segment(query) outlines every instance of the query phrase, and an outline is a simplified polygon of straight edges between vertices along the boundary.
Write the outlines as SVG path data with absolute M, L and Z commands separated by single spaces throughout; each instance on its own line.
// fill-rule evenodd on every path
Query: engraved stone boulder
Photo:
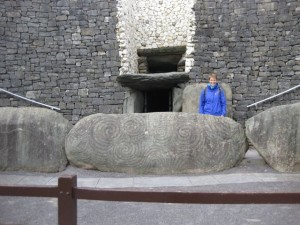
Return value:
M 224 170 L 233 167 L 239 163 L 244 156 L 247 147 L 244 131 L 240 124 L 229 118 L 189 113 L 163 112 L 154 113 L 110 114 L 95 114 L 81 119 L 72 129 L 66 137 L 66 153 L 71 165 L 87 169 L 96 169 L 102 171 L 121 172 L 147 174 L 167 174 L 190 173 L 200 173 Z
M 245 124 L 246 128 L 246 134 L 248 138 L 259 153 L 270 166 L 276 170 L 282 172 L 300 172 L 300 103 L 280 106 L 271 108 L 254 116 L 247 120 Z
M 65 119 L 62 115 L 54 111 L 42 108 L 36 108 L 30 107 L 22 108 L 2 107 L 0 110 L 0 170 L 14 171 L 18 170 L 38 172 L 56 172 L 65 169 L 67 162 L 64 147 L 64 143 L 65 137 L 72 127 L 69 121 Z

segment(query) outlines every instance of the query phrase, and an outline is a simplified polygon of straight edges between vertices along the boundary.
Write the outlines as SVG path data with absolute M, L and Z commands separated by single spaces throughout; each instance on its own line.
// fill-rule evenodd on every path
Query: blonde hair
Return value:
M 208 76 L 208 80 L 211 80 L 209 79 L 213 78 L 217 80 L 217 74 L 216 73 L 212 73 Z

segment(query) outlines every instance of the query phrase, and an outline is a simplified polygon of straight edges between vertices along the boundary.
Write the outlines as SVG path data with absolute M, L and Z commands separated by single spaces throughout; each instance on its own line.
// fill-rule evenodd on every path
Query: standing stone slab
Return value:
M 155 174 L 198 173 L 224 170 L 233 167 L 239 163 L 244 156 L 246 149 L 246 140 L 244 131 L 240 124 L 229 118 L 190 113 L 162 112 L 158 113 L 147 113 L 141 114 L 137 113 L 127 114 L 95 114 L 81 119 L 72 129 L 66 137 L 66 154 L 71 164 L 82 168 L 104 171 L 136 173 Z
M 247 120 L 245 124 L 246 126 L 246 134 L 249 139 L 257 150 L 269 165 L 276 170 L 282 172 L 300 172 L 300 102 L 295 104 L 280 106 L 271 108 Z
M 54 111 L 42 108 L 18 108 L 4 107 L 0 109 L 0 170 L 14 171 L 18 170 L 38 172 L 55 172 L 63 170 L 67 164 L 67 160 L 64 149 L 64 140 L 66 135 L 73 126 L 62 115 Z

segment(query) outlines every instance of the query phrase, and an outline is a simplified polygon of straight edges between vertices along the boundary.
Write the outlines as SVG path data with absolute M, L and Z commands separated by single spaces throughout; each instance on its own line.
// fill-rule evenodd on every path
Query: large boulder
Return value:
M 54 111 L 42 108 L 31 108 L 33 107 L 20 108 L 2 107 L 0 110 L 0 170 L 3 171 L 5 170 L 12 171 L 18 170 L 40 172 L 56 172 L 65 169 L 67 162 L 67 160 L 64 149 L 64 143 L 65 137 L 72 127 L 69 121 L 65 119 L 62 115 Z
M 207 83 L 197 83 L 199 84 L 188 85 L 184 88 L 183 93 L 183 95 L 182 112 L 197 113 L 198 113 L 199 107 L 200 94 L 203 89 L 207 86 Z M 232 109 L 232 91 L 229 85 L 225 83 L 220 83 L 221 88 L 222 88 L 225 93 L 227 104 L 227 117 L 233 118 L 232 117 L 233 112 Z
M 269 165 L 276 170 L 282 172 L 300 172 L 300 103 L 293 104 L 274 107 L 262 112 L 247 120 L 245 124 L 246 128 L 246 135 L 256 149 Z
M 244 131 L 240 124 L 229 118 L 189 113 L 163 112 L 162 113 L 104 114 L 95 114 L 81 119 L 72 129 L 66 137 L 66 152 L 68 159 L 72 165 L 87 169 L 96 169 L 102 171 L 155 174 L 196 173 L 219 171 L 233 167 L 239 163 L 244 156 L 246 149 L 246 140 Z

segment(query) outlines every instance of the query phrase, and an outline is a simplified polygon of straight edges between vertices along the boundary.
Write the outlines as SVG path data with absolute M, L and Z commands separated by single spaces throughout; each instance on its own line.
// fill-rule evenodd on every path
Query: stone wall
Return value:
M 234 113 L 233 118 L 239 121 L 243 121 L 248 118 L 261 111 L 272 106 L 297 102 L 300 100 L 300 89 L 294 91 L 272 101 L 265 102 L 257 107 L 247 108 L 250 104 L 288 89 L 300 84 L 300 26 L 299 22 L 300 16 L 300 4 L 298 0 L 241 0 L 237 1 L 225 0 L 219 1 L 203 0 L 196 2 L 194 6 L 197 24 L 193 42 L 195 43 L 194 64 L 190 73 L 191 83 L 205 81 L 207 81 L 207 75 L 212 71 L 218 72 L 220 81 L 231 84 L 233 95 L 233 109 Z
M 230 85 L 233 93 L 233 119 L 243 123 L 248 118 L 272 106 L 296 102 L 300 100 L 300 89 L 252 108 L 247 108 L 247 105 L 283 91 L 300 83 L 300 7 L 299 0 L 176 0 L 172 1 L 160 0 L 151 1 L 143 0 L 107 0 L 36 0 L 12 1 L 4 0 L 0 6 L 0 87 L 20 95 L 61 108 L 65 117 L 74 123 L 83 117 L 97 112 L 108 113 L 121 113 L 126 89 L 122 88 L 116 80 L 118 75 L 138 71 L 138 62 L 137 50 L 141 48 L 151 48 L 186 45 L 186 54 L 185 71 L 189 73 L 191 83 L 207 82 L 207 75 L 212 71 L 218 72 L 220 81 Z M 28 102 L 20 101 L 0 92 L 0 106 L 18 106 L 29 105 Z
M 167 47 L 186 46 L 188 41 L 193 34 L 194 17 L 192 9 L 195 0 L 154 0 L 150 1 L 146 0 L 120 0 L 118 6 L 118 14 L 119 22 L 117 31 L 120 44 L 120 53 L 122 58 L 120 74 L 138 73 L 138 60 L 137 49 L 153 49 Z
M 137 29 L 137 48 L 157 48 L 171 46 L 181 46 L 187 44 L 187 37 L 189 34 L 189 30 L 190 24 L 192 20 L 192 12 L 193 0 L 176 0 L 172 1 L 162 0 L 155 0 L 151 1 L 141 0 L 137 0 L 138 13 L 136 14 L 136 18 L 139 22 Z
M 136 38 L 137 33 L 136 28 L 139 22 L 136 18 L 136 13 L 138 12 L 136 0 L 120 0 L 117 5 L 118 9 L 118 18 L 119 22 L 117 25 L 117 30 L 116 30 L 118 37 L 120 48 L 119 50 L 121 59 L 121 65 L 120 74 L 134 73 L 138 73 L 138 60 Z
M 116 35 L 117 13 L 117 1 L 95 0 L 63 0 L 59 1 L 47 0 L 37 0 L 13 1 L 7 0 L 0 3 L 0 87 L 20 95 L 28 97 L 47 104 L 61 108 L 63 115 L 74 123 L 80 118 L 97 112 L 110 113 L 122 113 L 122 106 L 125 92 L 115 80 L 119 73 L 120 64 L 119 49 Z M 5 94 L 0 94 L 0 106 L 16 106 L 29 105 L 29 103 L 12 98 Z

